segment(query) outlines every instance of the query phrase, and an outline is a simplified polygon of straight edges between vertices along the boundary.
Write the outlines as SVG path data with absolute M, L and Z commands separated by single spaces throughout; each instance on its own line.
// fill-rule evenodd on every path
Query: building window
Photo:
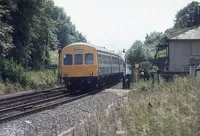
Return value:
M 71 54 L 68 54 L 64 55 L 64 65 L 72 65 L 72 55 Z
M 86 54 L 85 55 L 85 64 L 94 64 L 94 55 L 90 53 Z
M 81 54 L 75 54 L 75 65 L 79 65 L 83 64 L 83 55 Z

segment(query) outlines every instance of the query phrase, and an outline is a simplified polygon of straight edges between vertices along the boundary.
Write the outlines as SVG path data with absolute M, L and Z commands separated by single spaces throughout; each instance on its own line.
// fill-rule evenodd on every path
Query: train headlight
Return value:
M 93 76 L 93 72 L 90 72 L 90 76 Z
M 67 77 L 68 75 L 68 73 L 65 73 L 64 76 Z

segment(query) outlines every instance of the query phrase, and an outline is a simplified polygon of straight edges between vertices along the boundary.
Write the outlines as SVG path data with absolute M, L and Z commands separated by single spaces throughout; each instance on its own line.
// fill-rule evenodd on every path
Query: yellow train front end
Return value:
M 72 44 L 67 46 L 62 49 L 61 54 L 61 76 L 64 82 L 64 83 L 68 89 L 69 90 L 77 90 L 81 89 L 86 86 L 90 86 L 94 85 L 97 80 L 98 74 L 98 67 L 97 50 L 93 47 L 88 44 L 80 43 L 75 43 L 77 44 Z

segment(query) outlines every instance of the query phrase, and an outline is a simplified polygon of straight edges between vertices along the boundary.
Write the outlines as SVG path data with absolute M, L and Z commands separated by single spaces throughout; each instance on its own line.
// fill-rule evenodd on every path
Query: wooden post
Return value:
M 61 53 L 62 47 L 60 46 L 58 46 L 58 54 L 59 52 L 58 56 L 59 54 L 58 63 L 58 81 L 61 85 L 62 82 L 61 75 Z

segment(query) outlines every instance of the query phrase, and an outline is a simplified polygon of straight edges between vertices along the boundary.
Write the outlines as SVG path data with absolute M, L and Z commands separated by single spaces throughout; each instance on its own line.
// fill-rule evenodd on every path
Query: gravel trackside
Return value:
M 0 124 L 0 136 L 23 136 L 24 134 L 24 121 L 27 120 L 31 122 L 32 122 L 31 132 L 31 136 L 55 136 L 73 127 L 78 123 L 83 120 L 87 119 L 90 114 L 99 113 L 106 108 L 111 104 L 119 105 L 123 100 L 123 97 L 111 92 L 107 92 L 104 91 L 100 92 L 100 93 L 88 96 L 82 99 L 66 104 L 59 106 L 53 109 L 48 110 L 33 114 L 16 120 L 2 124 Z

